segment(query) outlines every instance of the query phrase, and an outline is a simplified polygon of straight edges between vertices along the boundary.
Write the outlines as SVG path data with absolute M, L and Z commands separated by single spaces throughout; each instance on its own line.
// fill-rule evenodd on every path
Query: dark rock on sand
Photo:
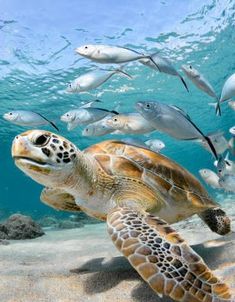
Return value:
M 38 237 L 44 235 L 44 233 L 40 225 L 33 221 L 31 217 L 22 215 L 20 214 L 14 214 L 9 217 L 6 221 L 0 224 L 0 239 L 17 239 L 15 240 L 24 239 L 30 239 Z

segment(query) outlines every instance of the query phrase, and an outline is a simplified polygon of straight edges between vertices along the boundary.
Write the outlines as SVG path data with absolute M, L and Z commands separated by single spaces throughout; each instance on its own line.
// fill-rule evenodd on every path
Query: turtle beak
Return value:
M 30 131 L 29 131 L 16 136 L 12 144 L 12 148 L 11 152 L 16 164 L 23 164 L 38 165 L 43 165 L 43 167 L 46 163 L 43 159 L 41 154 L 41 150 L 38 148 L 33 147 L 31 142 L 29 139 Z
M 12 156 L 13 158 L 20 157 L 28 157 L 30 152 L 30 150 L 29 145 L 25 136 L 23 135 L 19 135 L 17 136 L 16 136 L 13 142 L 12 147 Z

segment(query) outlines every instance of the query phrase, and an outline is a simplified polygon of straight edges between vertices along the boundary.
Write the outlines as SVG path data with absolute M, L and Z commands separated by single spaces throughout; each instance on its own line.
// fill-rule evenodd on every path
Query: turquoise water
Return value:
M 159 50 L 160 54 L 170 59 L 179 71 L 182 64 L 191 64 L 200 71 L 211 83 L 219 96 L 225 79 L 235 71 L 235 33 L 234 29 L 235 1 L 207 1 L 203 0 L 161 1 L 110 1 L 106 0 L 96 1 L 67 1 L 63 0 L 51 2 L 44 0 L 39 2 L 14 0 L 10 1 L 2 0 L 1 5 L 0 36 L 1 45 L 0 50 L 0 97 L 1 101 L 0 116 L 13 109 L 23 109 L 37 111 L 55 121 L 60 129 L 60 133 L 74 142 L 81 149 L 99 141 L 114 137 L 109 135 L 102 138 L 90 138 L 82 137 L 80 128 L 68 133 L 65 123 L 60 122 L 59 116 L 83 102 L 97 97 L 102 100 L 105 108 L 113 109 L 120 101 L 121 105 L 119 111 L 124 112 L 133 111 L 135 102 L 139 100 L 156 100 L 169 104 L 174 104 L 186 110 L 193 120 L 205 133 L 220 130 L 225 131 L 228 139 L 228 129 L 234 125 L 234 112 L 224 103 L 222 117 L 215 117 L 214 108 L 207 105 L 212 99 L 197 89 L 190 81 L 186 79 L 191 93 L 187 93 L 179 79 L 156 72 L 136 62 L 128 64 L 125 70 L 135 78 L 131 80 L 115 76 L 101 87 L 91 93 L 71 95 L 65 93 L 66 85 L 78 76 L 98 65 L 75 54 L 74 49 L 82 44 L 110 44 L 124 46 L 143 52 L 153 53 Z M 0 118 L 0 158 L 1 162 L 0 181 L 0 215 L 18 211 L 38 217 L 57 213 L 41 203 L 39 197 L 42 187 L 27 177 L 15 167 L 10 154 L 11 143 L 14 137 L 29 128 L 14 125 Z M 167 146 L 162 152 L 177 161 L 199 177 L 198 170 L 202 168 L 213 168 L 213 157 L 196 143 L 177 141 L 163 134 L 153 133 L 150 138 L 161 138 Z M 222 203 L 227 194 L 219 198 Z M 216 196 L 216 192 L 208 188 L 212 194 Z M 43 128 L 52 130 L 50 126 Z

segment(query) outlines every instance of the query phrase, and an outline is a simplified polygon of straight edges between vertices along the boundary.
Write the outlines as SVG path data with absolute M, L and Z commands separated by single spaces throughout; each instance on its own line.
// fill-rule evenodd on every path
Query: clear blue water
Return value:
M 80 128 L 68 133 L 65 125 L 59 121 L 59 117 L 68 110 L 75 107 L 85 100 L 93 99 L 98 96 L 107 108 L 113 109 L 115 103 L 121 102 L 121 112 L 133 111 L 135 102 L 142 99 L 158 100 L 170 104 L 174 104 L 186 110 L 195 122 L 205 133 L 218 130 L 224 130 L 229 138 L 228 129 L 234 125 L 234 113 L 225 103 L 221 119 L 215 116 L 213 108 L 207 105 L 212 99 L 197 89 L 187 80 L 190 92 L 186 92 L 181 82 L 176 78 L 155 72 L 136 62 L 129 64 L 126 70 L 135 77 L 131 82 L 124 78 L 114 77 L 97 90 L 87 94 L 67 95 L 64 91 L 68 82 L 97 65 L 75 54 L 74 49 L 80 45 L 99 43 L 126 46 L 144 52 L 152 53 L 159 50 L 162 55 L 170 59 L 178 70 L 182 64 L 190 63 L 206 76 L 219 94 L 226 78 L 235 71 L 235 28 L 235 1 L 188 0 L 136 1 L 127 0 L 111 1 L 106 0 L 94 1 L 73 0 L 67 1 L 63 0 L 53 1 L 42 0 L 38 2 L 27 0 L 1 0 L 0 39 L 1 43 L 0 50 L 0 115 L 12 109 L 23 109 L 37 111 L 56 121 L 61 130 L 61 134 L 70 139 L 82 149 L 96 142 L 113 137 L 108 135 L 102 138 L 82 138 Z M 10 154 L 11 143 L 15 135 L 28 129 L 10 124 L 0 118 L 0 214 L 20 211 L 37 217 L 56 212 L 39 202 L 39 197 L 42 187 L 27 177 L 15 167 Z M 199 168 L 213 168 L 213 159 L 209 153 L 194 143 L 177 141 L 162 134 L 155 133 L 150 137 L 161 138 L 167 145 L 163 153 L 177 161 L 197 176 Z M 216 193 L 208 188 L 213 196 Z

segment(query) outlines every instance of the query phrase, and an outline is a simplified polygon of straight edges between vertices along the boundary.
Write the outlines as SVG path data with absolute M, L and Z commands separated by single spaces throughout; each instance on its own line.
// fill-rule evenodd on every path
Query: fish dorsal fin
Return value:
M 227 152 L 225 158 L 224 159 L 225 161 L 229 161 L 229 152 Z
M 79 108 L 88 108 L 92 107 L 92 104 L 97 102 L 101 103 L 102 101 L 97 99 L 96 100 L 83 103 Z
M 191 121 L 191 119 L 189 115 L 182 109 L 179 107 L 175 105 L 169 105 L 170 107 L 176 110 L 186 117 L 188 119 Z
M 114 110 L 111 110 L 111 111 L 107 109 L 103 108 L 93 107 L 90 107 L 86 109 L 90 109 L 89 108 L 92 110 L 93 109 L 105 112 L 109 113 L 120 114 Z
M 133 52 L 140 55 L 143 54 L 139 52 L 130 48 L 116 45 L 116 47 L 122 48 Z

